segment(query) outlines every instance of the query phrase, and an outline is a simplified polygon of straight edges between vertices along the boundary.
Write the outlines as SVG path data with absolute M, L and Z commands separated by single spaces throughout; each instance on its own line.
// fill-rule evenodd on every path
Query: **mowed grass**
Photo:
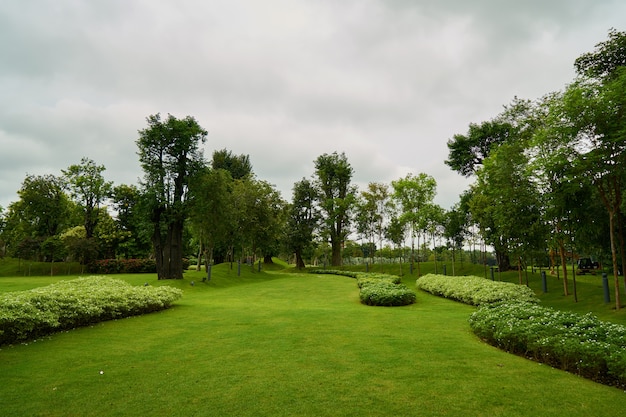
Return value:
M 153 275 L 122 276 L 135 284 L 172 285 L 185 289 L 185 295 L 172 309 L 153 314 L 104 323 L 59 334 L 27 344 L 0 347 L 0 416 L 372 416 L 391 415 L 414 416 L 606 416 L 623 414 L 626 393 L 500 351 L 479 341 L 471 332 L 467 320 L 474 308 L 419 292 L 416 305 L 387 308 L 360 305 L 355 280 L 345 277 L 277 272 L 253 273 L 251 268 L 242 268 L 242 277 L 226 266 L 214 268 L 212 282 L 201 283 L 202 274 L 189 272 L 182 281 L 158 282 Z M 29 286 L 26 278 L 0 278 L 0 289 L 11 283 L 11 290 Z

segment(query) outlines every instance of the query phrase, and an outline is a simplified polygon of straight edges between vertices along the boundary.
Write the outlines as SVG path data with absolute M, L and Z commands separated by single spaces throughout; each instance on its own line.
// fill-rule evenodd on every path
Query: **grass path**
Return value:
M 189 285 L 189 279 L 173 283 L 185 289 L 185 296 L 170 311 L 105 323 L 60 334 L 30 344 L 0 348 L 0 416 L 378 416 L 385 415 L 420 416 L 606 416 L 623 414 L 626 393 L 501 352 L 475 339 L 466 321 L 473 308 L 419 292 L 416 305 L 391 308 L 366 307 L 359 303 L 355 281 L 345 277 L 273 273 L 268 280 L 248 279 L 233 287 L 218 283 Z

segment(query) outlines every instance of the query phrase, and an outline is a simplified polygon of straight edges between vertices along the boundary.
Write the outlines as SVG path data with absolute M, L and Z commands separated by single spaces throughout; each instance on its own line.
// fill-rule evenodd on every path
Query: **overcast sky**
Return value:
M 179 117 L 192 116 L 209 132 L 204 154 L 209 159 L 213 151 L 226 148 L 237 154 L 249 154 L 256 176 L 275 185 L 289 201 L 294 181 L 313 175 L 313 162 L 320 154 L 344 151 L 354 170 L 354 182 L 362 189 L 370 182 L 390 182 L 411 173 L 432 175 L 438 183 L 436 202 L 448 209 L 470 182 L 449 169 L 444 163 L 448 151 L 446 143 L 455 133 L 466 133 L 469 123 L 492 119 L 515 97 L 533 99 L 562 88 L 574 78 L 573 61 L 607 38 L 608 29 L 626 30 L 626 1 L 610 0 L 218 0 L 6 0 L 0 9 L 0 206 L 18 200 L 17 192 L 26 174 L 59 174 L 85 156 L 106 167 L 105 178 L 116 183 L 137 184 L 141 173 L 136 152 L 137 131 L 146 127 L 146 116 L 157 113 Z

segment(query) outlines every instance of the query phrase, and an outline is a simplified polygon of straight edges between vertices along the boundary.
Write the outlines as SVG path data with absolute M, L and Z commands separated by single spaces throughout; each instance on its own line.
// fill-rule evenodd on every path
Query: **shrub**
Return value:
M 483 305 L 470 317 L 470 326 L 476 335 L 487 342 L 502 349 L 596 381 L 611 385 L 626 387 L 626 327 L 602 321 L 590 313 L 585 315 L 555 310 L 532 303 L 516 302 L 503 302 Z
M 100 260 L 92 262 L 88 266 L 88 272 L 95 274 L 104 274 L 135 273 L 156 273 L 156 263 L 154 259 L 107 259 L 105 260 Z
M 530 288 L 516 284 L 504 282 L 495 282 L 480 277 L 472 276 L 454 277 L 441 275 L 429 274 L 417 279 L 416 283 L 416 287 L 424 291 L 440 296 L 472 305 L 478 305 L 508 300 L 515 300 L 529 302 L 538 302 L 538 299 Z
M 415 303 L 416 299 L 416 294 L 401 283 L 401 277 L 389 274 L 377 273 L 357 272 L 337 270 L 313 269 L 310 273 L 339 275 L 346 276 L 357 279 L 357 284 L 360 290 L 360 299 L 363 304 L 374 306 L 401 306 Z
M 401 306 L 415 303 L 416 299 L 416 294 L 403 284 L 395 284 L 386 280 L 378 280 L 378 282 L 372 280 L 363 285 L 360 290 L 360 299 L 363 304 L 374 306 Z
M 152 312 L 170 307 L 173 302 L 182 296 L 182 291 L 168 286 L 154 287 L 147 286 L 135 287 L 124 281 L 105 277 L 88 277 L 74 280 L 62 281 L 48 286 L 20 292 L 11 292 L 0 295 L 0 344 L 11 343 L 37 337 L 60 330 L 91 324 L 96 322 Z

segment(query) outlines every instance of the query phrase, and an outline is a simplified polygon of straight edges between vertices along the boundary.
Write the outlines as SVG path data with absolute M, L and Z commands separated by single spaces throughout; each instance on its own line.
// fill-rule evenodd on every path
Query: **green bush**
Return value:
M 386 280 L 378 280 L 378 282 L 372 280 L 363 285 L 360 290 L 360 299 L 363 304 L 374 306 L 401 306 L 415 303 L 417 295 L 403 284 L 395 284 Z
M 424 291 L 440 296 L 472 305 L 479 305 L 501 301 L 514 300 L 529 302 L 538 302 L 538 299 L 530 288 L 516 284 L 504 282 L 494 282 L 481 277 L 471 276 L 457 277 L 429 274 L 417 279 L 416 283 L 416 287 Z
M 124 281 L 105 277 L 88 277 L 74 280 L 60 281 L 54 284 L 27 291 L 3 293 L 0 297 L 0 344 L 11 343 L 32 338 L 36 338 L 60 330 L 91 324 L 96 322 L 152 312 L 170 307 L 173 302 L 182 296 L 182 291 L 168 286 L 156 287 L 147 286 L 135 287 Z
M 605 384 L 626 388 L 626 327 L 601 321 L 591 313 L 584 315 L 556 310 L 531 303 L 517 302 L 513 301 L 482 305 L 470 318 L 470 325 L 475 334 L 486 342 L 502 349 Z

